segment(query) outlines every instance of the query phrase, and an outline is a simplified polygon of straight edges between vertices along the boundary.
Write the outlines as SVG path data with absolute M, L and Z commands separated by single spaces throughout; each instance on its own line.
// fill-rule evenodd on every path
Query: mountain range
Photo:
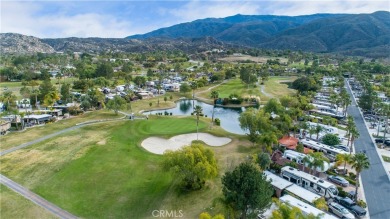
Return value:
M 159 29 L 145 34 L 129 36 L 125 38 L 75 38 L 41 39 L 15 34 L 0 34 L 0 53 L 28 53 L 40 51 L 50 52 L 55 51 L 76 51 L 81 52 L 88 51 L 103 51 L 107 50 L 132 52 L 158 50 L 169 50 L 176 49 L 188 52 L 201 51 L 213 48 L 226 48 L 240 46 L 271 49 L 285 49 L 329 53 L 335 52 L 348 55 L 357 55 L 371 57 L 388 57 L 390 53 L 390 11 L 380 11 L 370 14 L 320 14 L 297 16 L 251 15 L 238 15 L 222 18 L 206 18 Z

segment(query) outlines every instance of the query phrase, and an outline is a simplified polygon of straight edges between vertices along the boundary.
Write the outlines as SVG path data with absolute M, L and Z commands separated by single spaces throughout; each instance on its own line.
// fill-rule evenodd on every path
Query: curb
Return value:
M 370 133 L 367 127 L 370 127 L 367 124 L 367 123 L 364 118 L 363 114 L 360 108 L 358 107 L 355 96 L 354 95 L 351 88 L 350 87 L 348 80 L 347 82 L 346 81 L 348 87 L 351 92 L 352 96 L 356 104 L 356 106 L 359 112 L 363 119 L 363 121 L 368 132 L 372 142 L 374 145 L 376 151 L 378 155 L 384 169 L 385 169 L 385 173 L 386 173 L 390 182 L 390 173 L 386 170 L 385 165 L 385 163 L 375 143 L 375 141 L 373 137 Z M 356 152 L 356 149 L 355 150 Z

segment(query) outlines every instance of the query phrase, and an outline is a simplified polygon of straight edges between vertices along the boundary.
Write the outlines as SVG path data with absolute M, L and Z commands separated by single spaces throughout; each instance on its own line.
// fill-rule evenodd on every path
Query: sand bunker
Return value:
M 189 134 L 184 134 L 175 136 L 170 138 L 171 139 L 166 139 L 158 137 L 150 137 L 144 140 L 141 144 L 141 146 L 151 153 L 159 154 L 163 154 L 167 150 L 175 150 L 179 149 L 184 146 L 190 145 L 192 141 L 197 140 L 197 133 L 191 133 Z M 222 146 L 231 142 L 231 138 L 221 137 L 217 137 L 207 133 L 199 133 L 198 140 L 202 141 L 210 146 Z

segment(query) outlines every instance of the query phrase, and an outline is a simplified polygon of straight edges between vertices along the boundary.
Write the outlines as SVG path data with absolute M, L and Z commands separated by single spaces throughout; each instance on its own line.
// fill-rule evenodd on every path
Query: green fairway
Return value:
M 228 98 L 232 94 L 237 94 L 242 97 L 253 97 L 255 96 L 260 97 L 261 102 L 265 102 L 271 98 L 279 98 L 286 95 L 290 95 L 295 93 L 295 90 L 288 88 L 288 85 L 282 82 L 292 82 L 298 77 L 292 76 L 290 77 L 271 77 L 266 81 L 264 85 L 254 87 L 249 85 L 249 87 L 238 78 L 229 80 L 228 82 L 221 85 L 211 90 L 202 93 L 198 95 L 199 97 L 209 99 L 211 100 L 210 95 L 213 90 L 218 90 L 220 98 Z M 261 86 L 265 86 L 263 92 Z
M 148 120 L 125 121 L 88 126 L 77 130 L 1 157 L 1 173 L 32 190 L 52 202 L 78 216 L 86 218 L 153 218 L 151 212 L 156 209 L 184 210 L 187 218 L 195 218 L 206 207 L 210 206 L 213 199 L 220 195 L 220 191 L 213 181 L 202 190 L 186 194 L 179 194 L 174 186 L 176 182 L 169 173 L 162 170 L 161 165 L 161 156 L 149 153 L 139 146 L 141 141 L 150 136 L 156 136 L 169 137 L 174 135 L 196 131 L 196 120 L 192 118 L 153 117 Z M 200 130 L 205 131 L 208 127 L 208 123 L 200 122 Z M 221 152 L 225 157 L 227 148 L 220 147 Z M 219 178 L 215 183 L 219 184 Z
M 227 98 L 232 94 L 236 94 L 243 97 L 256 96 L 261 96 L 261 93 L 258 87 L 249 86 L 249 90 L 247 85 L 242 82 L 239 78 L 235 78 L 237 79 L 232 79 L 225 83 L 215 88 L 199 94 L 200 97 L 204 98 L 211 99 L 210 96 L 212 90 L 217 90 L 219 93 L 219 97 L 222 98 Z
M 57 218 L 46 210 L 26 199 L 15 192 L 9 189 L 5 185 L 0 184 L 0 199 L 1 213 L 0 211 L 1 218 L 24 219 L 34 218 L 45 219 L 52 219 Z
M 268 94 L 272 96 L 274 98 L 279 98 L 283 96 L 290 95 L 291 95 L 297 92 L 294 89 L 288 88 L 288 85 L 284 83 L 287 82 L 293 82 L 293 81 L 298 78 L 294 76 L 290 77 L 271 77 L 265 82 L 264 87 L 264 91 Z

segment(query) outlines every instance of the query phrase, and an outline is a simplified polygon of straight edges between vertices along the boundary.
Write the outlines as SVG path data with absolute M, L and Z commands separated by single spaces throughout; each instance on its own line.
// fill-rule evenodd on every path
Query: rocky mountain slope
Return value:
M 1 54 L 18 53 L 30 53 L 43 52 L 50 53 L 55 51 L 86 52 L 116 51 L 131 52 L 137 52 L 159 50 L 181 50 L 188 53 L 199 52 L 212 49 L 225 49 L 238 46 L 272 49 L 284 49 L 331 53 L 335 52 L 350 55 L 357 55 L 371 57 L 388 57 L 390 52 L 390 12 L 381 11 L 370 14 L 320 14 L 290 17 L 286 16 L 256 15 L 237 15 L 224 18 L 211 18 L 203 19 L 159 29 L 142 35 L 136 35 L 125 38 L 75 38 L 41 39 L 33 37 L 10 33 L 0 34 L 0 50 Z
M 36 53 L 38 52 L 51 53 L 55 51 L 52 47 L 44 43 L 38 38 L 35 37 L 12 33 L 1 33 L 0 36 L 0 54 L 5 54 L 14 53 L 18 54 L 29 53 Z

